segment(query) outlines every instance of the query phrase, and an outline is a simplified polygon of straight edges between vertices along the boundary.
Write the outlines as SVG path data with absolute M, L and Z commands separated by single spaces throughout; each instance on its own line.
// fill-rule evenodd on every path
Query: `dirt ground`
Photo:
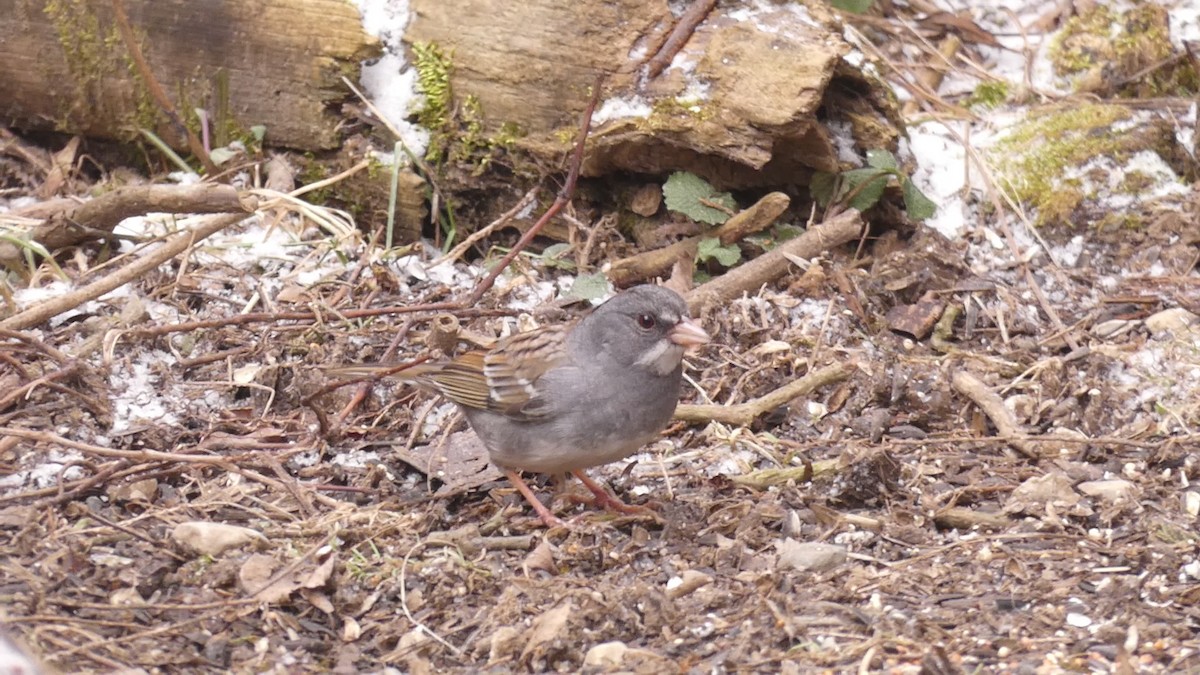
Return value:
M 619 517 L 558 501 L 572 528 L 546 531 L 507 482 L 495 480 L 462 436 L 436 443 L 455 418 L 427 396 L 382 383 L 340 420 L 355 386 L 324 392 L 323 364 L 374 360 L 401 329 L 400 354 L 419 352 L 422 321 L 213 323 L 167 332 L 148 304 L 114 335 L 104 319 L 141 296 L 196 321 L 234 316 L 215 293 L 253 292 L 251 270 L 200 267 L 167 292 L 163 275 L 22 343 L 6 335 L 7 390 L 35 374 L 69 371 L 5 404 L 3 425 L 31 431 L 3 446 L 7 484 L 0 498 L 0 586 L 7 628 L 61 671 L 190 672 L 433 672 L 437 671 L 834 672 L 860 669 L 900 672 L 1183 672 L 1200 668 L 1200 581 L 1196 524 L 1196 412 L 1197 325 L 1147 320 L 1167 307 L 1200 308 L 1195 266 L 1174 275 L 1143 276 L 1123 251 L 1159 247 L 1153 264 L 1195 256 L 1167 226 L 1138 242 L 1089 240 L 1085 267 L 991 270 L 984 280 L 969 271 L 981 249 L 923 231 L 858 265 L 848 250 L 702 319 L 716 343 L 690 362 L 695 386 L 714 402 L 745 402 L 827 364 L 853 363 L 850 376 L 767 415 L 751 428 L 680 423 L 633 461 L 592 471 L 628 501 L 653 504 L 661 518 Z M 940 348 L 882 327 L 880 317 L 931 290 L 967 310 Z M 1004 440 L 957 383 L 968 372 L 1000 397 L 1029 440 Z M 387 279 L 430 301 L 445 290 L 435 282 L 392 278 L 379 269 L 345 285 L 384 306 L 413 300 L 377 291 Z M 1057 287 L 1048 306 L 1073 333 L 1056 337 L 1043 305 L 1026 299 L 1026 279 Z M 58 349 L 107 334 L 109 345 L 84 360 L 57 363 Z M 927 270 L 900 292 L 886 290 L 897 270 Z M 505 315 L 463 319 L 479 333 L 495 332 Z M 1152 374 L 1140 377 L 1133 357 L 1153 353 Z M 247 528 L 230 533 L 204 530 L 215 522 Z M 141 377 L 155 393 L 132 391 Z M 111 432 L 117 416 L 135 420 Z M 1104 280 L 1120 271 L 1119 288 Z
M 689 361 L 685 403 L 746 404 L 814 373 L 832 373 L 824 384 L 742 424 L 679 420 L 641 454 L 589 472 L 629 503 L 648 505 L 656 515 L 618 516 L 574 502 L 582 486 L 535 477 L 534 487 L 570 525 L 547 531 L 517 492 L 495 471 L 450 405 L 391 381 L 342 385 L 327 367 L 425 356 L 433 312 L 363 312 L 446 301 L 478 281 L 479 262 L 431 265 L 429 251 L 381 254 L 279 214 L 226 230 L 118 290 L 22 331 L 0 328 L 0 625 L 54 672 L 189 673 L 677 672 L 700 673 L 1200 673 L 1200 198 L 1170 201 L 1130 200 L 1138 227 L 1029 227 L 983 202 L 955 240 L 924 226 L 876 228 L 863 242 L 836 248 L 749 296 L 698 316 L 715 342 Z M 551 302 L 573 284 L 567 271 L 544 256 L 521 257 L 482 302 L 459 315 L 467 338 L 488 337 L 581 315 L 584 306 Z M 34 303 L 109 274 L 107 243 L 58 257 L 70 284 L 44 269 L 3 304 Z M 12 153 L 0 153 L 0 200 L 34 196 L 41 184 Z M 627 238 L 599 226 L 586 271 L 635 250 Z M 613 213 L 580 205 L 579 222 L 590 225 Z M 164 225 L 145 221 L 143 234 L 162 235 Z M 807 210 L 785 218 L 802 227 Z

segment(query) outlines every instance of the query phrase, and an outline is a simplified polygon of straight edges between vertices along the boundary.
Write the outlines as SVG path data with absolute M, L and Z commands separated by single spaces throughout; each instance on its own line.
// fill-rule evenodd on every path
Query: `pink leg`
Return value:
M 626 504 L 614 496 L 580 470 L 570 472 L 583 483 L 585 487 L 595 495 L 595 504 L 603 508 L 626 514 L 654 514 L 653 510 L 643 506 Z
M 530 504 L 546 526 L 551 528 L 564 525 L 562 521 L 553 515 L 540 501 L 520 475 L 514 471 L 504 469 L 503 473 L 525 498 Z

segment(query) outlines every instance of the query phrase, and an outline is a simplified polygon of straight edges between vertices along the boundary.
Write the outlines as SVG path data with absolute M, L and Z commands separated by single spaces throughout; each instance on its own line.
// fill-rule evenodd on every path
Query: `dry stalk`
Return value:
M 685 422 L 696 423 L 718 422 L 742 426 L 747 426 L 760 416 L 774 410 L 796 398 L 810 393 L 821 387 L 847 379 L 859 366 L 853 362 L 846 362 L 828 366 L 787 384 L 761 397 L 745 403 L 727 406 L 723 405 L 697 405 L 681 404 L 676 409 L 674 418 Z
M 951 377 L 952 386 L 978 406 L 991 421 L 1001 435 L 1009 437 L 1009 444 L 1030 459 L 1040 459 L 1040 454 L 1035 445 L 1023 438 L 1023 431 L 1012 412 L 1008 410 L 1000 396 L 990 389 L 987 385 L 966 370 L 958 370 Z
M 792 264 L 791 257 L 812 258 L 827 250 L 854 240 L 859 236 L 864 228 L 860 212 L 850 208 L 827 221 L 812 227 L 801 235 L 756 258 L 730 270 L 695 289 L 686 296 L 689 308 L 694 315 L 712 307 L 723 305 L 739 297 L 744 293 L 751 293 L 785 274 Z
M 685 258 L 694 259 L 700 240 L 716 236 L 724 246 L 739 241 L 748 235 L 768 228 L 790 206 L 790 199 L 786 194 L 775 192 L 765 196 L 752 206 L 735 215 L 712 232 L 688 238 L 667 246 L 637 254 L 613 263 L 606 275 L 618 287 L 627 286 L 637 281 L 662 274 L 671 269 L 676 262 Z
M 168 239 L 164 244 L 130 264 L 109 275 L 76 290 L 38 304 L 1 321 L 0 328 L 22 330 L 36 326 L 87 301 L 95 299 L 152 271 L 162 264 L 190 248 L 195 243 L 245 219 L 247 215 L 242 213 L 211 217 L 194 229 L 181 232 Z

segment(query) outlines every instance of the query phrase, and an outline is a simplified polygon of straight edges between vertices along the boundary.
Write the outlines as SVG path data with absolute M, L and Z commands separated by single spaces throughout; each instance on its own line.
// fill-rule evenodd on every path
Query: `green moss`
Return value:
M 1171 60 L 1174 50 L 1169 38 L 1168 11 L 1156 3 L 1145 3 L 1119 14 L 1106 5 L 1095 5 L 1092 9 L 1069 19 L 1051 44 L 1049 56 L 1058 74 L 1073 78 L 1077 89 L 1093 91 L 1114 88 L 1117 95 L 1142 97 L 1159 96 L 1186 96 L 1200 91 L 1200 76 L 1192 59 Z
M 1106 156 L 1119 164 L 1140 148 L 1126 148 L 1127 135 L 1112 132 L 1112 124 L 1130 119 L 1131 114 L 1124 106 L 1084 105 L 1033 116 L 996 145 L 991 155 L 1004 179 L 1003 187 L 1017 200 L 1034 206 L 1038 209 L 1037 221 L 1039 225 L 1068 222 L 1071 216 L 1083 201 L 1092 195 L 1086 194 L 1080 179 L 1064 179 L 1068 169 L 1080 166 L 1097 157 Z
M 104 108 L 110 105 L 102 95 L 101 81 L 120 67 L 121 53 L 114 51 L 113 46 L 120 41 L 114 26 L 106 33 L 89 3 L 82 0 L 52 0 L 42 9 L 54 28 L 72 84 L 75 90 L 73 99 L 66 110 L 62 110 L 61 128 L 66 129 L 72 126 L 68 122 L 72 110 Z
M 432 133 L 426 155 L 427 162 L 438 163 L 444 159 L 454 163 L 474 165 L 474 174 L 482 173 L 489 166 L 495 150 L 512 148 L 522 132 L 514 122 L 503 123 L 496 134 L 488 135 L 485 116 L 479 98 L 469 94 L 456 109 L 451 84 L 453 65 L 449 55 L 434 43 L 415 43 L 412 47 L 419 86 L 426 98 L 425 106 L 418 114 L 418 122 Z
M 1010 83 L 1000 80 L 982 81 L 972 93 L 967 102 L 968 106 L 988 109 L 997 107 L 1008 100 Z
M 425 97 L 424 107 L 417 114 L 418 122 L 431 132 L 431 140 L 425 156 L 428 161 L 437 162 L 442 158 L 449 143 L 450 129 L 450 113 L 452 102 L 452 93 L 450 79 L 452 64 L 450 57 L 435 43 L 416 42 L 412 46 L 414 63 L 418 76 L 418 85 Z

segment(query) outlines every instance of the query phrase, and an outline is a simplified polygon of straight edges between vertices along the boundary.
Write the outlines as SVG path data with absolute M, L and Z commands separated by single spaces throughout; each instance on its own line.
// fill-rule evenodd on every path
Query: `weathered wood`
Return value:
M 842 59 L 852 49 L 841 39 L 842 29 L 835 16 L 793 3 L 718 6 L 698 26 L 674 61 L 686 67 L 672 67 L 646 81 L 641 70 L 665 29 L 675 22 L 665 0 L 576 1 L 538 0 L 516 3 L 493 0 L 410 0 L 413 16 L 405 35 L 405 41 L 438 43 L 453 59 L 451 82 L 456 97 L 477 96 L 490 130 L 513 121 L 526 133 L 517 146 L 550 160 L 565 153 L 597 72 L 608 73 L 604 96 L 639 103 L 649 114 L 604 121 L 603 108 L 590 140 L 583 173 L 594 176 L 622 170 L 658 175 L 681 168 L 700 174 L 721 188 L 806 184 L 814 170 L 836 171 L 843 168 L 825 123 L 838 120 L 863 148 L 894 148 L 900 133 L 894 102 L 884 92 L 888 86 L 865 77 Z
M 347 0 L 261 0 L 256 2 L 125 0 L 130 19 L 154 76 L 185 115 L 200 106 L 219 121 L 214 125 L 218 137 L 243 133 L 253 125 L 265 124 L 269 143 L 305 150 L 329 149 L 338 145 L 336 109 L 329 106 L 347 96 L 341 75 L 356 79 L 360 61 L 376 53 L 376 41 L 363 32 L 359 11 Z M 142 128 L 150 129 L 179 148 L 182 137 L 150 99 L 140 74 L 131 69 L 109 2 L 81 0 L 28 1 L 10 0 L 0 5 L 0 122 L 30 129 L 52 129 L 111 139 L 130 139 Z

